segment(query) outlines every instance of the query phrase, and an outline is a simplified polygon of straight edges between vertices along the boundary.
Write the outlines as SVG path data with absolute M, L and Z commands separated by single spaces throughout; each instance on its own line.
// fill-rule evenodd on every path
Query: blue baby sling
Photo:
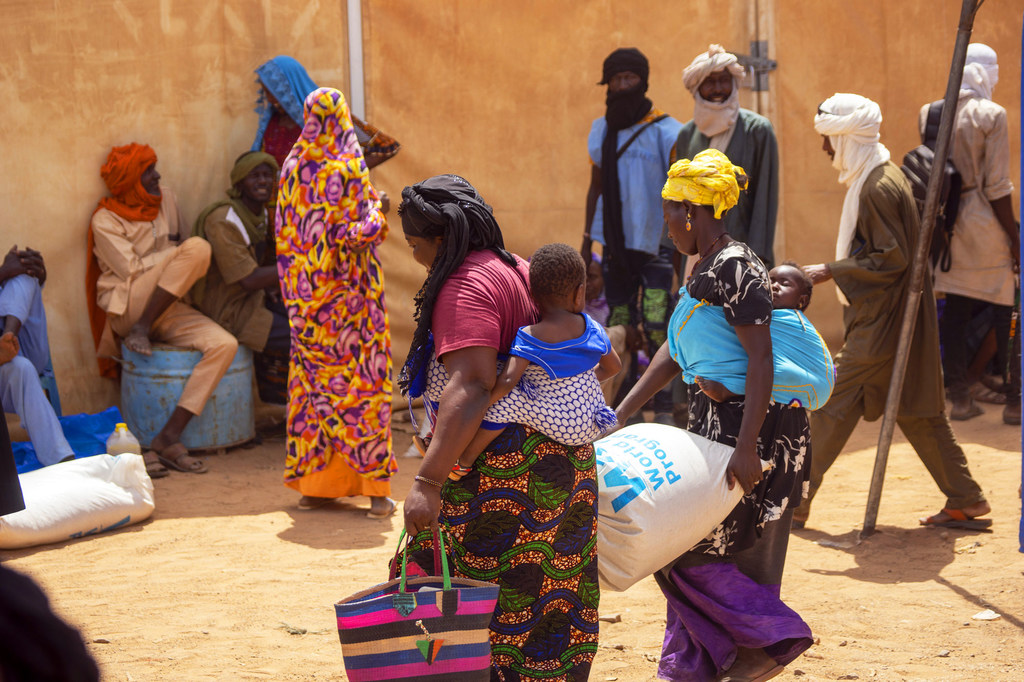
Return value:
M 691 297 L 684 287 L 680 291 L 680 298 L 671 318 L 668 341 L 671 355 L 681 369 L 684 382 L 693 384 L 697 376 L 719 382 L 735 394 L 744 395 L 748 356 L 733 328 L 726 320 L 723 308 Z M 775 309 L 772 314 L 770 329 L 773 352 L 774 377 L 772 389 L 772 400 L 777 403 L 800 406 L 813 411 L 823 406 L 831 395 L 835 382 L 835 368 L 829 349 L 817 331 L 801 311 L 790 309 Z

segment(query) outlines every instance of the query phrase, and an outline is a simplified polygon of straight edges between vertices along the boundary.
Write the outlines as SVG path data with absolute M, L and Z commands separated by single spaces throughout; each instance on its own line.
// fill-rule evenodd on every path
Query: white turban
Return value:
M 700 132 L 710 138 L 710 147 L 724 152 L 732 134 L 739 112 L 738 91 L 738 80 L 744 76 L 745 71 L 735 55 L 727 52 L 721 45 L 712 44 L 706 52 L 698 55 L 683 71 L 682 77 L 684 85 L 695 98 L 694 122 Z M 724 102 L 712 102 L 704 99 L 699 92 L 699 87 L 709 75 L 722 70 L 726 70 L 733 75 L 733 92 Z
M 985 99 L 991 99 L 994 88 L 998 81 L 998 65 L 996 52 L 990 47 L 981 43 L 972 43 L 968 47 L 961 88 Z
M 684 86 L 695 95 L 700 85 L 710 74 L 727 68 L 735 78 L 743 78 L 745 71 L 743 66 L 739 64 L 736 55 L 727 52 L 720 44 L 712 44 L 707 51 L 694 58 L 690 65 L 685 68 L 682 75 Z
M 890 152 L 880 141 L 879 130 L 883 118 L 878 104 L 867 98 L 854 94 L 838 93 L 823 102 L 814 120 L 815 131 L 823 135 L 827 135 L 835 152 L 832 164 L 840 173 L 839 181 L 848 187 L 843 206 L 836 246 L 836 258 L 840 260 L 849 257 L 859 212 L 859 196 L 864 183 L 871 171 L 890 160 Z

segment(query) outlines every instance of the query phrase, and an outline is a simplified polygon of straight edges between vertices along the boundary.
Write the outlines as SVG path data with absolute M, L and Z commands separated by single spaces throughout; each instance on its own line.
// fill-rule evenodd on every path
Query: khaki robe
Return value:
M 202 285 L 205 289 L 198 305 L 203 312 L 230 332 L 244 345 L 257 352 L 263 350 L 271 330 L 274 315 L 265 307 L 265 293 L 262 289 L 251 291 L 244 289 L 239 282 L 258 268 L 255 248 L 231 205 L 227 204 L 212 211 L 205 219 L 204 236 L 212 247 L 212 256 L 209 270 Z
M 844 311 L 844 343 L 836 357 L 837 380 L 832 397 L 821 410 L 838 418 L 863 398 L 865 420 L 873 421 L 883 414 L 909 286 L 911 267 L 920 229 L 919 217 L 908 181 L 897 166 L 889 162 L 872 170 L 861 191 L 859 213 L 851 256 L 829 264 L 834 280 L 850 302 Z M 899 416 L 935 417 L 944 411 L 943 379 L 940 360 L 937 316 L 930 276 L 926 273 L 900 401 Z
M 159 264 L 174 253 L 174 249 L 188 234 L 186 225 L 172 191 L 161 186 L 162 201 L 157 217 L 151 221 L 130 221 L 105 208 L 98 209 L 91 219 L 95 243 L 95 252 L 101 273 L 97 282 L 98 304 L 109 315 L 123 315 L 127 309 L 133 283 L 143 274 Z

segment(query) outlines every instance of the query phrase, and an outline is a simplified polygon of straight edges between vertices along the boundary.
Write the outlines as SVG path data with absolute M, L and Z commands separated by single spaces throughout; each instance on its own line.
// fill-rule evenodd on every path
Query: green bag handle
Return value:
M 433 530 L 433 537 L 435 544 L 435 571 L 437 553 L 440 552 L 440 559 L 443 581 L 443 590 L 447 591 L 452 589 L 450 570 L 443 540 L 443 534 L 436 526 Z M 406 530 L 403 528 L 400 534 L 396 551 L 396 556 L 399 551 L 402 551 L 402 556 L 399 591 L 406 592 L 407 574 L 408 546 L 412 539 L 411 537 L 407 538 Z M 407 540 L 403 548 L 403 539 Z

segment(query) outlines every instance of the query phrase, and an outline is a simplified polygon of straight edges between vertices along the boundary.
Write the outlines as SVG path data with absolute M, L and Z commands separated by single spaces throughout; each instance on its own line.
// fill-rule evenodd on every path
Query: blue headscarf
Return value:
M 318 87 L 298 61 L 288 56 L 277 56 L 256 69 L 259 80 L 262 84 L 277 100 L 281 107 L 298 126 L 303 126 L 303 104 L 307 96 Z M 256 110 L 260 117 L 256 136 L 251 149 L 258 152 L 262 147 L 262 141 L 273 112 L 273 107 L 261 93 Z

